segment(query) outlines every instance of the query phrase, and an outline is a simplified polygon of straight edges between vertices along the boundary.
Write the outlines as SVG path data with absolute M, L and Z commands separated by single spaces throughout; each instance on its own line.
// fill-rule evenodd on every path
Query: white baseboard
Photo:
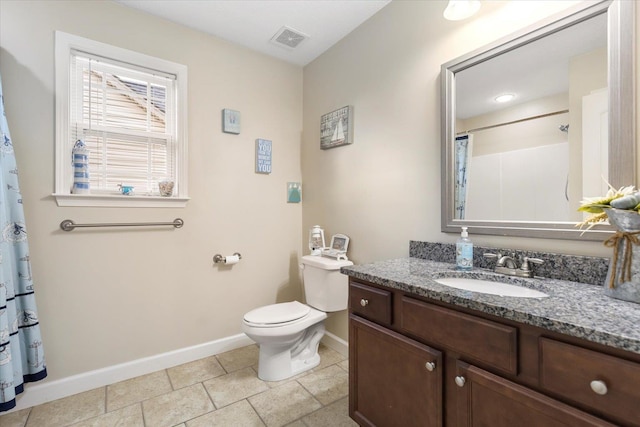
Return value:
M 255 343 L 243 333 L 240 334 L 201 344 L 116 365 L 48 382 L 25 384 L 25 391 L 17 397 L 17 406 L 7 413 L 27 408 L 125 380 L 225 352 Z
M 325 332 L 325 334 L 321 341 L 322 343 L 343 355 L 343 356 L 348 357 L 348 342 L 337 336 L 329 332 Z

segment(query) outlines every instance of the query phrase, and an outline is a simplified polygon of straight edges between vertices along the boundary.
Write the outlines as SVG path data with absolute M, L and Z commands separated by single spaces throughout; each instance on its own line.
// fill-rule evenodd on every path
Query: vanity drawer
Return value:
M 640 364 L 546 338 L 540 338 L 540 384 L 545 390 L 592 408 L 597 412 L 628 425 L 640 426 Z
M 413 335 L 424 339 L 431 345 L 438 345 L 452 350 L 464 356 L 469 356 L 475 360 L 513 375 L 517 375 L 517 329 L 513 327 L 486 320 L 407 297 L 402 297 L 401 303 L 400 326 L 403 330 Z
M 391 292 L 352 282 L 349 284 L 349 307 L 353 313 L 378 323 L 390 325 L 392 320 L 392 296 Z

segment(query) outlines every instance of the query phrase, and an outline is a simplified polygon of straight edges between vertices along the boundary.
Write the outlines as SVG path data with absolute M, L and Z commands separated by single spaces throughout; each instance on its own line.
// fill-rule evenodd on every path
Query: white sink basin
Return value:
M 469 291 L 495 295 L 526 298 L 535 298 L 548 297 L 548 295 L 542 292 L 528 288 L 509 284 L 478 279 L 464 278 L 455 278 L 442 278 L 434 280 L 439 284 Z

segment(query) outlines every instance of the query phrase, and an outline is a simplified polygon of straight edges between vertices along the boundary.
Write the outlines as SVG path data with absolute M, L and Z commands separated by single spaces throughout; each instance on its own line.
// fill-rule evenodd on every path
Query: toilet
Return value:
M 307 305 L 296 301 L 268 305 L 252 310 L 244 315 L 243 324 L 243 332 L 259 345 L 259 357 L 258 378 L 267 381 L 278 381 L 316 367 L 320 362 L 318 351 L 318 345 L 325 332 L 324 322 L 328 313 L 347 309 L 348 291 L 348 277 L 340 273 L 340 267 L 354 265 L 351 261 L 308 255 L 302 257 L 301 267 Z

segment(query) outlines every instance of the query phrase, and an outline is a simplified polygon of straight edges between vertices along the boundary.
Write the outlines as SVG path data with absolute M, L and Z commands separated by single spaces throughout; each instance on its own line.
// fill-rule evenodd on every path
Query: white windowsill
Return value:
M 54 193 L 52 195 L 56 200 L 58 206 L 63 207 L 162 207 L 181 208 L 185 207 L 190 198 L 188 197 L 172 197 L 150 196 L 129 196 L 117 195 L 95 194 L 66 194 Z

